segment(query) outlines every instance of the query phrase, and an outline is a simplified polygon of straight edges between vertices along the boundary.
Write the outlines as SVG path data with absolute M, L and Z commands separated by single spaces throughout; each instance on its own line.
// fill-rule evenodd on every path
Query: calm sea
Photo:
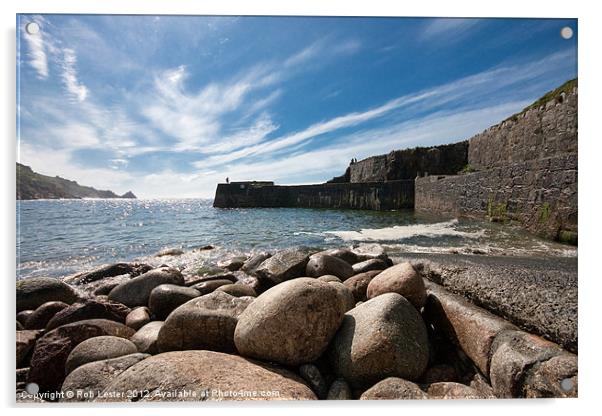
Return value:
M 435 253 L 445 252 L 480 253 L 543 257 L 554 256 L 577 256 L 576 248 L 542 240 L 529 235 L 516 227 L 465 219 L 418 217 L 411 211 L 374 212 L 370 211 L 278 208 L 264 209 L 213 209 L 211 200 L 191 199 L 156 200 L 42 200 L 17 202 L 17 279 L 35 276 L 65 276 L 106 263 L 137 260 L 158 265 L 164 263 L 186 267 L 208 265 L 225 256 L 298 246 L 321 248 L 348 246 L 359 244 L 382 244 L 391 255 L 404 252 Z M 158 258 L 153 255 L 163 248 L 182 247 L 186 252 L 183 256 Z M 216 249 L 207 251 L 193 250 L 204 245 L 213 245 Z

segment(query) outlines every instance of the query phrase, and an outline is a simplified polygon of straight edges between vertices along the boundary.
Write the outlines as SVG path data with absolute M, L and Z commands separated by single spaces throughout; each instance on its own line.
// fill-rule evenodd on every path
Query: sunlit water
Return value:
M 428 253 L 456 252 L 470 254 L 474 252 L 493 254 L 545 257 L 554 256 L 577 256 L 576 248 L 542 240 L 532 236 L 515 227 L 480 221 L 463 219 L 427 218 L 417 216 L 411 211 L 392 211 L 386 212 L 342 210 L 278 208 L 260 209 L 213 209 L 210 200 L 191 199 L 165 200 L 108 200 L 53 200 L 19 201 L 17 205 L 17 278 L 36 276 L 65 276 L 111 262 L 139 260 L 158 265 L 165 263 L 182 267 L 195 267 L 214 263 L 218 258 L 238 254 L 300 246 L 323 248 L 372 243 L 382 244 L 390 255 L 409 252 Z M 179 247 L 186 251 L 183 256 L 154 257 L 155 252 L 168 247 Z M 213 245 L 216 249 L 207 251 L 193 250 L 204 245 Z

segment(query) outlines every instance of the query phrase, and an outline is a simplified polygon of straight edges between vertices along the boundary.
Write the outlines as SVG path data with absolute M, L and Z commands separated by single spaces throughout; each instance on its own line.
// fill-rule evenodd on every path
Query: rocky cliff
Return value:
M 17 163 L 16 167 L 17 171 L 16 175 L 17 181 L 17 200 L 46 199 L 70 199 L 93 198 L 130 198 L 134 199 L 137 197 L 130 191 L 121 196 L 109 190 L 98 190 L 92 187 L 79 185 L 76 181 L 67 180 L 58 176 L 54 177 L 39 174 L 35 172 L 28 166 Z

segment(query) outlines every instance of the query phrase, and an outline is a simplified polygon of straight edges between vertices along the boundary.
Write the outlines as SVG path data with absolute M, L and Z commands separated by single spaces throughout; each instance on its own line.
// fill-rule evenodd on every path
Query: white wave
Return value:
M 476 239 L 484 236 L 484 230 L 472 232 L 462 231 L 455 228 L 458 223 L 457 218 L 449 221 L 429 224 L 418 224 L 388 227 L 379 229 L 362 229 L 359 231 L 327 231 L 326 233 L 336 236 L 345 241 L 390 241 L 407 239 L 418 236 L 430 237 L 453 236 Z

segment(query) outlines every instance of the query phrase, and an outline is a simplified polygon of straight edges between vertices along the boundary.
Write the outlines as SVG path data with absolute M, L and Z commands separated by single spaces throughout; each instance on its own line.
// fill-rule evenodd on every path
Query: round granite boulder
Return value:
M 230 285 L 234 283 L 228 279 L 218 279 L 216 280 L 209 280 L 198 283 L 190 287 L 198 291 L 201 296 L 211 293 L 221 286 Z
M 423 279 L 409 262 L 405 262 L 391 267 L 383 271 L 372 279 L 369 284 L 367 290 L 367 298 L 371 299 L 384 293 L 394 292 L 403 296 L 407 299 L 419 310 L 425 305 L 427 295 Z
M 343 313 L 344 313 L 354 308 L 356 303 L 353 294 L 350 289 L 341 282 L 332 281 L 330 282 L 326 282 L 336 289 L 340 302 Z
M 312 278 L 298 278 L 280 284 L 266 291 L 247 307 L 239 317 L 234 336 L 236 347 L 241 355 L 288 365 L 297 365 L 312 362 L 322 355 L 340 324 L 343 317 L 343 310 L 337 290 L 329 283 L 322 282 Z
M 151 292 L 148 305 L 151 312 L 154 317 L 159 320 L 163 320 L 175 309 L 179 306 L 201 295 L 199 291 L 194 288 L 169 284 L 163 284 L 154 288 Z
M 251 286 L 244 284 L 237 283 L 235 284 L 230 284 L 221 286 L 216 289 L 216 291 L 221 291 L 236 297 L 244 297 L 242 296 L 256 297 L 257 295 L 255 291 Z
M 428 395 L 416 384 L 400 378 L 394 377 L 389 377 L 377 383 L 366 391 L 360 396 L 360 400 L 414 400 L 429 399 Z
M 427 392 L 430 398 L 435 399 L 480 399 L 487 398 L 471 387 L 455 382 L 439 382 L 429 385 Z
M 158 354 L 159 350 L 157 344 L 159 333 L 164 323 L 163 321 L 152 321 L 140 328 L 130 339 L 136 346 L 139 352 L 151 354 Z
M 306 275 L 312 277 L 318 277 L 326 275 L 333 275 L 338 277 L 343 281 L 351 277 L 354 273 L 352 266 L 348 263 L 336 257 L 324 254 L 317 254 L 310 257 L 306 267 Z
M 152 356 L 132 366 L 117 376 L 104 391 L 137 391 L 150 393 L 137 396 L 116 398 L 105 395 L 95 401 L 184 401 L 225 400 L 315 400 L 316 396 L 300 377 L 287 370 L 246 359 L 240 356 L 210 351 L 200 351 L 175 351 Z M 175 396 L 167 394 L 176 391 L 187 391 L 187 395 Z M 254 391 L 259 393 L 254 395 L 245 393 Z
M 118 285 L 108 295 L 109 299 L 115 301 L 119 302 L 129 307 L 142 306 L 147 306 L 151 291 L 156 287 L 163 284 L 167 284 L 184 285 L 184 277 L 178 269 L 167 267 L 161 267 L 149 271 L 143 274 Z
M 390 266 L 383 260 L 379 258 L 374 259 L 369 259 L 362 262 L 357 263 L 352 266 L 355 274 L 364 273 L 370 271 L 376 270 L 383 271 Z
M 46 326 L 46 330 L 51 330 L 63 325 L 75 322 L 92 319 L 106 319 L 118 322 L 123 323 L 130 310 L 128 307 L 120 303 L 97 297 L 96 298 L 74 303 L 68 307 L 63 309 L 55 314 Z
M 28 319 L 34 312 L 34 310 L 24 310 L 22 311 L 17 313 L 16 318 L 17 321 L 20 322 L 23 327 L 25 326 Z
M 78 296 L 75 290 L 70 286 L 59 279 L 46 277 L 37 277 L 35 278 L 30 278 L 17 281 L 16 286 L 16 308 L 17 312 L 25 310 L 34 310 L 46 302 L 55 301 L 63 302 L 67 304 L 71 304 L 77 300 Z
M 47 302 L 38 307 L 28 318 L 25 325 L 25 329 L 44 329 L 48 323 L 54 316 L 55 314 L 70 306 L 64 302 L 56 301 L 50 301 L 52 302 Z
M 392 376 L 412 380 L 418 379 L 426 368 L 429 356 L 429 351 L 426 327 L 419 313 L 408 300 L 396 293 L 387 293 L 368 301 L 347 312 L 344 319 L 331 344 L 330 353 L 331 362 L 337 375 L 344 378 L 356 388 L 369 386 L 386 377 Z
M 125 325 L 135 330 L 138 330 L 145 325 L 151 321 L 151 314 L 149 308 L 145 307 L 137 307 L 133 309 L 126 317 L 125 321 Z
M 131 354 L 139 352 L 135 345 L 130 341 L 121 337 L 111 336 L 99 336 L 87 339 L 75 346 L 69 355 L 65 364 L 65 371 L 67 375 L 80 366 L 91 362 L 109 359 Z
M 169 315 L 159 332 L 157 342 L 159 350 L 163 352 L 177 350 L 199 350 L 203 349 L 228 352 L 236 351 L 234 344 L 234 333 L 240 314 L 253 302 L 254 298 L 248 297 L 236 297 L 223 292 L 216 292 L 196 298 L 180 306 Z
M 379 270 L 362 273 L 355 275 L 345 281 L 344 284 L 347 287 L 352 291 L 354 298 L 356 302 L 362 302 L 367 300 L 367 288 L 371 280 L 377 275 L 382 272 Z

